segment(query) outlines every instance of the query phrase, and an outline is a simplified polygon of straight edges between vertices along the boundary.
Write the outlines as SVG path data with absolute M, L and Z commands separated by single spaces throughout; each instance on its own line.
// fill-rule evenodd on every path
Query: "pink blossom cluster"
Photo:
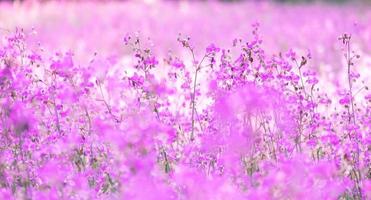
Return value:
M 356 34 L 345 33 L 337 36 L 333 45 L 340 47 L 338 61 L 343 64 L 340 70 L 345 78 L 344 82 L 333 84 L 319 76 L 319 70 L 313 65 L 322 61 L 313 59 L 311 52 L 294 51 L 295 46 L 286 50 L 273 51 L 265 46 L 265 35 L 260 33 L 261 24 L 256 22 L 249 26 L 248 39 L 232 38 L 224 48 L 215 41 L 209 41 L 203 46 L 191 37 L 180 34 L 173 41 L 173 47 L 182 50 L 163 54 L 156 50 L 158 43 L 143 38 L 140 33 L 122 32 L 112 55 L 100 52 L 98 47 L 91 49 L 94 53 L 78 56 L 74 50 L 66 50 L 56 44 L 53 49 L 45 48 L 42 43 L 35 45 L 35 30 L 17 28 L 13 31 L 3 30 L 0 49 L 0 199 L 131 199 L 135 200 L 154 199 L 194 200 L 283 199 L 349 199 L 354 200 L 371 198 L 370 134 L 371 130 L 371 95 L 367 80 L 370 74 L 358 72 L 362 59 L 371 55 L 354 49 L 354 38 L 358 38 Z M 102 38 L 105 30 L 101 29 Z

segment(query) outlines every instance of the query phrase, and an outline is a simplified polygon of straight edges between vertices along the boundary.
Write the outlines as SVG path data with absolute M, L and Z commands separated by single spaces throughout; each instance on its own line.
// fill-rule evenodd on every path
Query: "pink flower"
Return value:
M 213 44 L 213 43 L 209 45 L 206 49 L 206 53 L 210 54 L 219 52 L 220 50 L 220 48 L 216 47 L 215 44 Z
M 146 58 L 144 62 L 144 64 L 149 65 L 155 66 L 159 63 L 157 59 L 155 58 L 157 57 L 151 56 L 147 58 Z
M 350 104 L 351 99 L 350 99 L 349 95 L 345 95 L 344 97 L 339 100 L 339 103 L 342 105 L 346 105 Z
M 184 63 L 180 60 L 179 59 L 175 59 L 172 63 L 172 66 L 178 69 L 183 69 L 185 67 Z

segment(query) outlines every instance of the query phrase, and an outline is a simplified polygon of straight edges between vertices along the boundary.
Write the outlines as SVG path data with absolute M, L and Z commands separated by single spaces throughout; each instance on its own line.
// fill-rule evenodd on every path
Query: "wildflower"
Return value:
M 220 48 L 215 46 L 215 44 L 211 43 L 213 44 L 211 44 L 206 48 L 206 52 L 207 54 L 211 54 L 216 53 L 220 51 Z

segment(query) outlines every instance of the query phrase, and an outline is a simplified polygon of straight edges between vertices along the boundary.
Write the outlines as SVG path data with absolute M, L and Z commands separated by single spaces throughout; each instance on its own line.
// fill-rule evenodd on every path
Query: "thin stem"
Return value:
M 346 46 L 347 44 L 347 68 L 348 78 L 349 92 L 352 112 L 352 116 L 354 125 L 356 124 L 355 118 L 355 114 L 353 98 L 352 89 L 352 85 L 351 78 L 350 73 L 351 75 L 351 70 L 350 70 L 352 63 L 351 65 L 350 50 L 350 41 L 347 41 Z
M 349 113 L 349 122 L 350 124 L 352 120 L 353 125 L 356 125 L 356 117 L 354 108 L 353 93 L 352 91 L 353 87 L 352 88 L 351 72 L 352 60 L 350 46 L 350 41 L 351 37 L 349 36 L 345 42 L 346 48 L 346 52 L 347 70 L 348 80 L 349 92 L 351 107 L 351 116 Z M 357 147 L 356 157 L 352 159 L 356 159 L 354 163 L 353 170 L 356 171 L 354 172 L 359 171 L 359 157 L 360 153 L 358 137 L 355 137 L 356 149 Z M 359 176 L 355 175 L 355 179 L 356 187 L 359 197 L 362 198 L 362 193 L 360 185 L 360 182 L 362 178 Z M 349 107 L 348 109 L 348 114 L 349 112 Z
M 57 130 L 60 135 L 62 135 L 62 133 L 60 123 L 59 116 L 57 108 L 55 94 L 56 96 L 56 77 L 54 73 L 54 80 L 53 78 L 54 83 L 53 86 L 54 90 L 52 94 L 52 99 L 54 107 L 54 112 L 56 123 Z
M 101 85 L 101 84 L 98 80 L 98 84 L 99 88 L 102 98 L 103 101 L 110 115 L 114 118 L 117 123 L 121 122 L 122 121 L 118 119 L 112 112 L 112 110 L 110 106 L 107 102 L 104 97 L 103 92 Z
M 191 138 L 192 142 L 194 139 L 194 123 L 195 119 L 194 121 L 195 107 L 195 95 L 196 91 L 197 77 L 199 69 L 196 69 L 195 75 L 193 88 L 192 101 L 192 123 Z
M 191 112 L 192 120 L 191 138 L 191 141 L 195 140 L 194 139 L 194 130 L 195 122 L 194 118 L 195 112 L 195 100 L 196 92 L 197 80 L 198 72 L 200 71 L 201 67 L 201 65 L 204 60 L 207 56 L 207 54 L 205 54 L 198 65 L 197 65 L 195 73 L 194 81 L 193 86 L 193 92 L 191 97 L 192 99 L 192 114 Z M 191 51 L 193 59 L 193 63 L 197 63 L 196 62 L 193 49 L 191 47 Z

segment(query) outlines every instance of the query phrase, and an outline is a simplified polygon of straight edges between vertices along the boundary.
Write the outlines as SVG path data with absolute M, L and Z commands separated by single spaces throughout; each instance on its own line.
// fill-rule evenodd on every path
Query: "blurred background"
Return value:
M 138 35 L 151 47 L 157 56 L 165 56 L 170 52 L 183 56 L 188 55 L 177 41 L 178 35 L 189 36 L 197 54 L 203 54 L 206 46 L 213 43 L 222 48 L 231 48 L 233 39 L 242 39 L 247 42 L 251 38 L 252 24 L 257 22 L 260 24 L 259 33 L 263 41 L 263 47 L 267 54 L 275 54 L 292 49 L 300 55 L 312 54 L 310 66 L 319 73 L 323 79 L 341 83 L 339 76 L 343 71 L 344 61 L 340 44 L 338 37 L 347 32 L 352 35 L 352 48 L 362 57 L 357 64 L 359 73 L 370 73 L 371 63 L 371 7 L 370 0 L 277 0 L 273 1 L 261 0 L 239 1 L 191 1 L 181 0 L 177 1 L 165 0 L 110 1 L 102 0 L 90 1 L 86 0 L 54 1 L 21 1 L 1 1 L 0 6 L 0 36 L 3 36 L 20 27 L 28 33 L 28 45 L 48 51 L 72 51 L 75 55 L 75 59 L 85 65 L 96 52 L 105 57 L 113 57 L 123 61 L 131 54 L 130 50 L 123 45 L 123 39 L 126 34 Z
M 270 1 L 280 2 L 289 2 L 294 3 L 313 2 L 325 2 L 338 3 L 351 2 L 349 3 L 360 2 L 364 3 L 366 2 L 370 3 L 371 1 L 371 0 L 272 0 Z M 230 2 L 249 1 L 253 1 L 257 2 L 262 1 L 268 1 L 270 0 L 220 0 L 219 1 L 226 2 Z M 28 1 L 26 0 L 0 0 L 0 2 L 3 1 L 14 2 L 19 1 L 17 2 Z M 65 0 L 68 1 L 87 1 L 85 0 Z M 183 0 L 167 0 L 170 1 L 185 1 Z M 193 1 L 208 1 L 206 0 L 190 0 Z M 115 0 L 118 1 L 128 1 L 126 0 Z M 47 0 L 37 0 L 40 1 L 49 1 Z M 100 0 L 103 1 L 108 1 L 106 0 Z M 217 1 L 219 0 L 215 0 Z

